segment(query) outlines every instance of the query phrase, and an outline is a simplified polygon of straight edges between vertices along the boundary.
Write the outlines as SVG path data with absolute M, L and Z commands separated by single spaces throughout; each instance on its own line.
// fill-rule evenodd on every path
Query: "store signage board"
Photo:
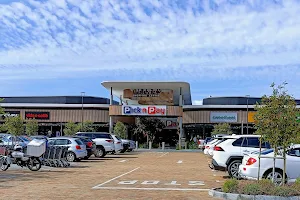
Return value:
M 218 123 L 227 122 L 237 122 L 237 113 L 235 112 L 211 112 L 210 115 L 210 122 Z
M 140 116 L 165 116 L 166 114 L 166 106 L 148 105 L 147 106 L 143 105 L 122 105 L 122 115 Z
M 0 114 L 0 119 L 4 119 L 3 120 L 8 117 L 16 117 L 20 115 L 20 111 L 5 111 L 5 113 L 4 114 Z
M 28 119 L 34 119 L 45 120 L 49 120 L 50 118 L 50 112 L 25 112 L 25 118 Z
M 174 101 L 174 97 L 173 90 L 167 89 L 124 89 L 122 98 L 125 99 L 131 99 L 129 100 L 137 101 L 138 104 L 143 105 L 172 105 L 174 104 L 173 99 Z

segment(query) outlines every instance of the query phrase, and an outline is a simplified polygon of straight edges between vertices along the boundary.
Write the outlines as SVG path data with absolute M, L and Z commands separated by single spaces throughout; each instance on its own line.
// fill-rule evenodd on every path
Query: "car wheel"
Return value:
M 276 169 L 274 175 L 274 184 L 277 186 L 281 186 L 283 183 L 283 172 L 280 170 Z M 263 177 L 266 179 L 268 179 L 272 181 L 273 177 L 273 170 L 269 170 Z
M 104 148 L 100 147 L 101 148 L 97 148 L 94 155 L 96 156 L 94 157 L 103 158 L 106 154 Z
M 74 162 L 76 160 L 76 156 L 75 153 L 71 152 L 68 152 L 66 157 L 68 162 Z
M 229 176 L 233 178 L 240 179 L 241 177 L 239 173 L 239 166 L 241 165 L 242 161 L 240 160 L 235 160 L 231 162 L 228 167 L 228 172 Z

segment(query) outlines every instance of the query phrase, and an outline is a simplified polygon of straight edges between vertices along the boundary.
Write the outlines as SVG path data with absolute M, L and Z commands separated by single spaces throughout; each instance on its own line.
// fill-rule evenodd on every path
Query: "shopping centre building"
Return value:
M 196 135 L 203 137 L 209 136 L 215 124 L 220 123 L 229 123 L 234 133 L 239 134 L 252 134 L 255 130 L 253 117 L 255 112 L 254 106 L 261 98 L 243 97 L 211 97 L 203 99 L 203 105 L 192 105 L 192 101 L 190 88 L 190 84 L 186 82 L 102 82 L 102 86 L 108 90 L 108 98 L 102 97 L 80 96 L 72 96 L 4 97 L 0 105 L 5 109 L 5 114 L 0 117 L 0 123 L 3 123 L 6 117 L 19 115 L 24 119 L 30 119 L 35 118 L 39 123 L 39 134 L 46 134 L 49 130 L 53 133 L 58 131 L 62 133 L 66 122 L 80 122 L 88 120 L 93 121 L 98 131 L 113 132 L 113 126 L 118 120 L 128 125 L 135 124 L 136 117 L 157 117 L 162 119 L 167 124 L 163 133 L 169 137 L 178 139 L 178 131 L 181 138 L 188 139 Z M 129 130 L 128 135 L 130 139 L 135 139 L 133 134 Z M 297 104 L 300 105 L 300 100 L 297 100 Z

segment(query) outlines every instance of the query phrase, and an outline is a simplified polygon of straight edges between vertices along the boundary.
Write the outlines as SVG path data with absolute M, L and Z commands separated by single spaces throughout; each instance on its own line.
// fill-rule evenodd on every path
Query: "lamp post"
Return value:
M 249 103 L 249 99 L 250 95 L 246 95 L 247 99 L 247 134 L 249 134 L 248 129 L 248 116 L 249 108 L 248 110 Z
M 84 116 L 83 109 L 83 100 L 85 93 L 86 92 L 81 92 L 81 101 L 82 105 L 81 116 L 81 132 L 83 129 L 83 120 Z

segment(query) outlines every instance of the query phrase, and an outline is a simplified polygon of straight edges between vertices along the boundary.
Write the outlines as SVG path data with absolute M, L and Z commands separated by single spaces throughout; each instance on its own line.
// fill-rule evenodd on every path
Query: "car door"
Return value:
M 300 165 L 300 148 L 295 148 L 288 151 L 286 158 L 286 166 L 287 174 L 289 179 L 298 179 L 296 178 L 300 177 L 300 169 L 299 171 Z

